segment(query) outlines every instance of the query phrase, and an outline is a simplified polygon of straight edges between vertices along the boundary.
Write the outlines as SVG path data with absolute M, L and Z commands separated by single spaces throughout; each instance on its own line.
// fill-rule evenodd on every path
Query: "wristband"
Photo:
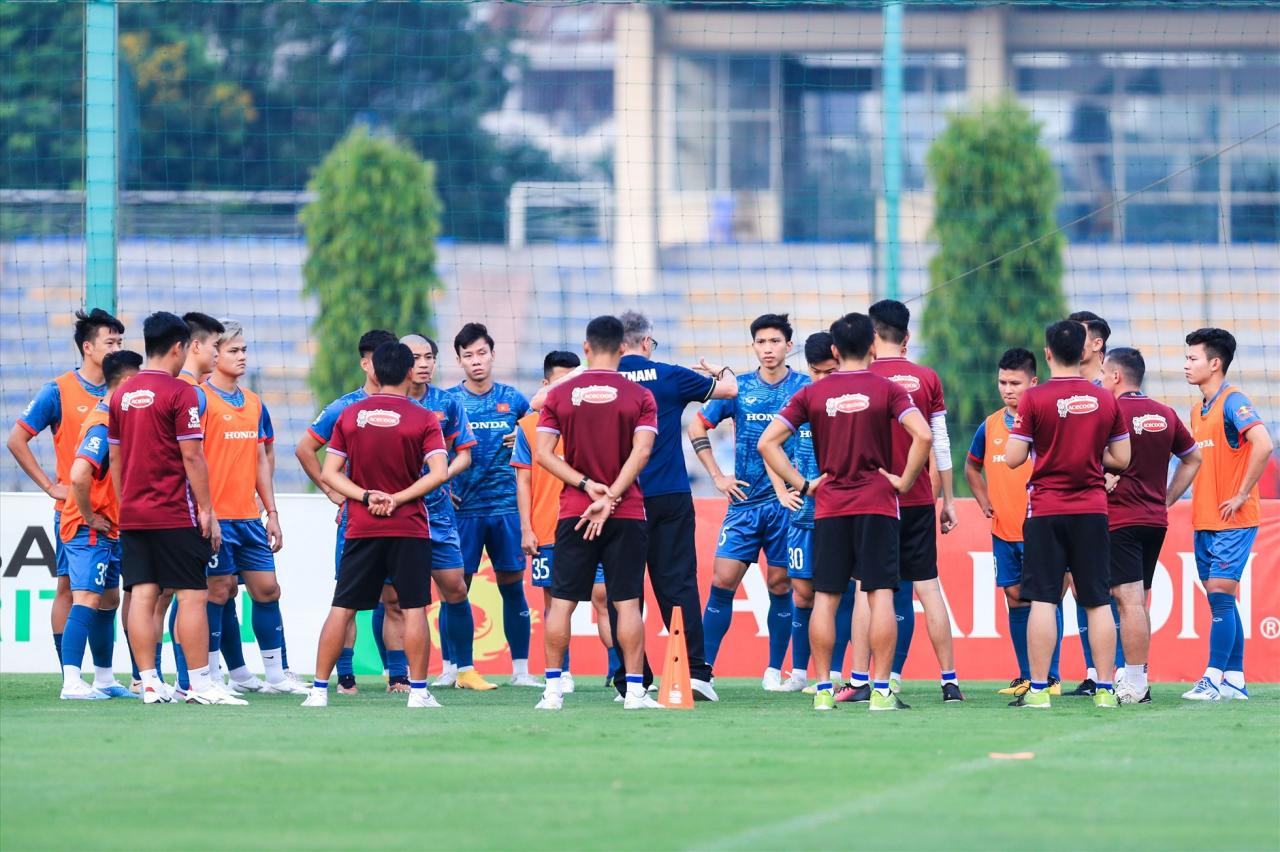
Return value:
M 584 476 L 580 481 L 577 486 L 579 490 L 584 492 L 587 490 L 587 486 L 589 482 L 589 477 Z
M 362 497 L 362 502 L 364 506 L 368 507 L 369 503 L 370 491 L 366 490 Z
M 799 490 L 800 497 L 805 497 L 808 493 L 810 489 L 810 481 L 806 479 L 803 485 Z

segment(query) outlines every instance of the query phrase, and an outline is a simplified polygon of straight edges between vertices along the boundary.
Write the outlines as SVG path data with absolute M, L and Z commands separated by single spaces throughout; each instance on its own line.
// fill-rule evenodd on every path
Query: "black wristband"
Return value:
M 580 481 L 577 486 L 579 490 L 584 492 L 587 490 L 587 486 L 589 482 L 589 477 L 584 476 Z
M 370 491 L 366 490 L 362 497 L 362 502 L 364 506 L 368 507 L 369 503 Z
M 810 488 L 810 481 L 806 479 L 799 491 L 800 496 L 802 497 L 806 496 Z

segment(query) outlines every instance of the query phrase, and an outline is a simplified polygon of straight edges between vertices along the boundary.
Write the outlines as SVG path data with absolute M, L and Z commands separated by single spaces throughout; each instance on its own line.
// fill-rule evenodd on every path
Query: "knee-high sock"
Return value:
M 616 648 L 611 646 L 607 650 L 607 662 L 610 677 L 620 668 L 621 664 Z
M 208 649 L 209 653 L 220 653 L 221 649 L 223 633 L 223 614 L 225 605 L 213 602 L 206 602 L 207 622 L 209 626 L 209 644 Z
M 122 621 L 121 625 L 126 641 L 126 645 L 128 649 L 131 663 L 133 680 L 137 681 L 141 681 L 141 674 L 132 647 L 128 630 L 127 623 Z
M 225 669 L 229 672 L 235 671 L 245 666 L 241 636 L 241 628 L 237 612 L 237 599 L 234 594 L 223 606 L 222 619 L 221 656 L 225 664 Z
M 703 616 L 704 647 L 705 657 L 709 665 L 713 666 L 721 643 L 730 626 L 733 610 L 734 591 L 711 585 Z
M 851 639 L 851 621 L 856 598 L 856 584 L 851 581 L 848 588 L 842 596 L 836 612 L 835 639 L 831 663 L 832 671 L 843 672 L 845 655 Z M 821 678 L 824 673 L 820 672 L 816 674 Z
M 62 646 L 64 633 L 53 633 L 52 636 L 56 655 L 60 665 L 62 665 Z
M 284 635 L 282 619 L 279 601 L 255 602 L 251 605 L 251 624 L 257 644 L 261 650 L 275 650 L 283 647 L 284 641 Z
M 531 619 L 523 582 L 498 586 L 503 602 L 504 632 L 513 660 L 528 660 L 531 629 Z
M 1214 592 L 1208 594 L 1212 617 L 1210 633 L 1210 650 L 1208 666 L 1221 670 L 1226 670 L 1235 645 L 1237 629 L 1239 622 L 1234 595 L 1223 592 Z
M 1027 633 L 1028 623 L 1031 606 L 1009 607 L 1008 614 L 1011 640 L 1014 650 L 1019 672 L 1019 679 L 1030 680 L 1030 674 L 1027 639 Z
M 894 595 L 894 608 L 898 628 L 892 672 L 902 673 L 907 658 L 914 633 L 915 619 L 913 596 L 913 584 L 909 582 L 902 582 Z
M 1244 641 L 1243 620 L 1240 616 L 1238 606 L 1233 599 L 1236 615 L 1236 627 L 1234 643 L 1224 671 L 1237 671 L 1243 673 L 1244 669 Z
M 408 678 L 408 662 L 406 652 L 402 649 L 387 649 L 387 673 L 389 677 L 395 677 Z
M 570 650 L 568 645 L 566 645 L 562 666 L 563 672 L 570 672 Z
M 451 656 L 450 661 L 460 668 L 473 666 L 473 648 L 474 618 L 469 599 L 464 599 L 455 603 L 445 603 L 441 611 L 447 611 L 446 626 L 448 631 Z
M 87 606 L 74 603 L 69 612 L 61 639 L 60 658 L 63 665 L 80 669 L 83 664 L 83 657 L 95 616 L 94 610 Z
M 770 668 L 781 669 L 792 634 L 792 597 L 790 591 L 782 594 L 770 594 L 767 625 L 769 636 L 769 655 L 768 664 Z
M 1077 601 L 1076 614 L 1077 626 L 1084 659 L 1086 667 L 1090 669 L 1095 667 L 1088 635 L 1088 624 L 1087 611 Z
M 810 651 L 809 626 L 813 609 L 796 606 L 793 611 L 792 632 L 792 666 L 795 671 L 803 673 L 807 671 L 811 655 Z M 819 681 L 825 680 L 827 673 L 819 672 L 818 677 Z
M 1110 606 L 1115 625 L 1116 637 L 1114 664 L 1117 670 L 1123 669 L 1125 665 L 1125 659 L 1120 630 L 1120 618 L 1117 604 L 1113 597 L 1111 601 Z
M 383 633 L 385 618 L 385 605 L 380 601 L 372 612 L 371 621 L 373 636 L 379 655 L 384 670 L 389 670 L 389 659 Z
M 1061 649 L 1064 632 L 1064 621 L 1062 608 L 1060 604 L 1056 609 L 1056 626 L 1057 634 L 1053 654 L 1051 660 L 1049 673 L 1050 677 L 1056 680 L 1060 680 L 1060 659 Z
M 349 647 L 344 647 L 341 651 L 336 666 L 338 677 L 353 676 L 354 672 L 353 666 L 354 656 L 354 649 Z
M 438 630 L 440 639 L 442 662 L 447 663 L 453 663 L 452 651 L 449 634 L 448 619 L 448 614 L 449 608 L 447 602 L 441 601 L 441 605 L 438 609 Z
M 175 596 L 170 608 L 169 617 L 169 630 L 172 641 L 177 672 L 176 679 L 177 685 L 184 690 L 190 690 L 190 681 L 185 656 L 175 634 L 175 626 L 179 602 Z
M 89 645 L 95 668 L 107 669 L 113 667 L 114 646 L 114 626 L 116 613 L 116 609 L 104 610 L 94 610 L 94 618 L 88 637 Z

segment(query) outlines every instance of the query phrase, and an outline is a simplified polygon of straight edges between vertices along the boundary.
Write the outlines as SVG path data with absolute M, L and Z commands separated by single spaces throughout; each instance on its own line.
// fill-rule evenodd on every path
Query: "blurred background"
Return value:
M 433 333 L 442 345 L 439 384 L 460 381 L 450 341 L 462 322 L 485 321 L 497 341 L 498 377 L 533 393 L 547 349 L 578 349 L 586 320 L 638 308 L 655 321 L 659 359 L 753 368 L 747 325 L 762 312 L 790 312 L 797 334 L 797 370 L 805 336 L 880 297 L 902 298 L 914 312 L 910 354 L 942 372 L 958 456 L 983 416 L 999 407 L 994 364 L 1010 345 L 1040 350 L 1044 321 L 1091 309 L 1111 322 L 1111 345 L 1137 345 L 1148 358 L 1148 391 L 1186 413 L 1196 393 L 1182 380 L 1183 336 L 1200 325 L 1227 326 L 1241 344 L 1229 378 L 1249 394 L 1274 429 L 1280 394 L 1280 6 L 1263 3 L 793 3 L 421 3 L 6 3 L 0 6 L 0 408 L 10 424 L 42 383 L 76 364 L 71 312 L 87 304 L 116 311 L 129 327 L 128 346 L 141 349 L 140 320 L 153 309 L 197 310 L 242 321 L 250 333 L 250 384 L 272 409 L 280 454 L 277 489 L 302 490 L 306 480 L 290 458 L 294 442 L 325 402 L 360 383 L 354 340 L 370 326 Z M 6 452 L 0 462 L 0 490 L 32 488 Z M 32 443 L 52 470 L 51 442 Z M 1275 465 L 1263 487 L 1277 497 Z

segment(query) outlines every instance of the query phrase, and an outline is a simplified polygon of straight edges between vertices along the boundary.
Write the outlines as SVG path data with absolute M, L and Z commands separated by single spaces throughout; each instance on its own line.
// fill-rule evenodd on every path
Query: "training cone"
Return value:
M 673 607 L 666 656 L 662 672 L 658 703 L 670 709 L 694 709 L 687 652 L 687 646 L 683 620 L 682 607 Z

